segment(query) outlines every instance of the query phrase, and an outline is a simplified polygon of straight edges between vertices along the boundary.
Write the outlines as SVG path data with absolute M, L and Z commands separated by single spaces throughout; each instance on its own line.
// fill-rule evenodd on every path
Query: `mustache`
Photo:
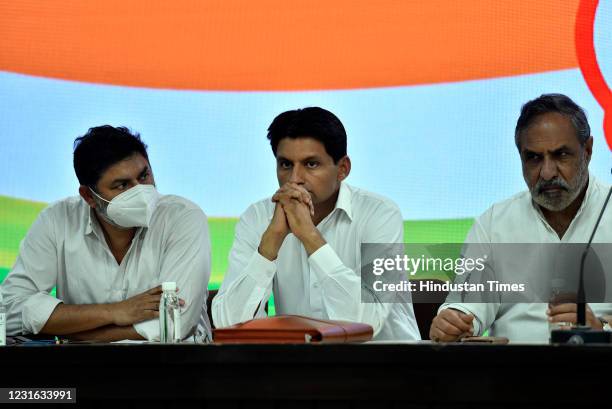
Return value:
M 547 181 L 539 179 L 534 189 L 538 194 L 542 193 L 544 190 L 552 188 L 560 188 L 566 191 L 569 191 L 571 187 L 566 181 L 561 178 L 555 178 Z

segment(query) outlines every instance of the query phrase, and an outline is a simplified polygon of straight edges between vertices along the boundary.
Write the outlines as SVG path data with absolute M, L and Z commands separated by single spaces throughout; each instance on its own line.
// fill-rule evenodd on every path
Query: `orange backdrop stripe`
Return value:
M 142 87 L 215 90 L 291 90 L 364 88 L 449 82 L 533 73 L 577 67 L 574 39 L 574 26 L 578 0 L 472 0 L 448 1 L 294 0 L 223 1 L 167 0 L 58 0 L 50 2 L 30 1 L 0 3 L 0 70 L 70 80 Z

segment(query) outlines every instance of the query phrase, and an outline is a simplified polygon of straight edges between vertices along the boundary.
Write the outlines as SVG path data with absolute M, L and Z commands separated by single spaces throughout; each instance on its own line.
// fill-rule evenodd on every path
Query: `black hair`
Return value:
M 275 118 L 269 127 L 267 137 L 270 142 L 273 153 L 276 156 L 278 144 L 283 138 L 291 138 L 310 137 L 316 139 L 324 145 L 326 151 L 333 159 L 335 164 L 347 154 L 347 137 L 345 129 L 342 123 L 334 114 L 329 111 L 319 107 L 307 107 L 307 108 L 292 110 L 281 113 Z
M 584 145 L 591 135 L 590 127 L 588 123 L 585 111 L 572 100 L 568 97 L 562 94 L 544 94 L 539 97 L 528 102 L 523 105 L 521 111 L 515 130 L 515 141 L 516 145 L 520 150 L 520 145 L 519 140 L 522 133 L 530 126 L 534 123 L 537 117 L 543 114 L 554 112 L 564 115 L 570 120 L 576 131 L 576 135 L 581 145 Z
M 115 127 L 107 125 L 90 128 L 86 134 L 75 139 L 74 144 L 74 152 L 73 161 L 75 172 L 80 184 L 94 188 L 104 172 L 113 165 L 131 156 L 136 153 L 140 153 L 148 160 L 147 150 L 147 145 L 142 141 L 139 134 L 131 131 L 125 127 Z

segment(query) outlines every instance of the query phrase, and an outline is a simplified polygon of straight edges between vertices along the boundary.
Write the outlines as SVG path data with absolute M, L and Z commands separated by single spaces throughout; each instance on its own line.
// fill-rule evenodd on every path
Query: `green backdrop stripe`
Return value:
M 17 255 L 20 243 L 38 214 L 46 205 L 45 203 L 35 202 L 4 196 L 0 196 L 0 282 L 5 278 Z M 432 220 L 404 221 L 404 240 L 408 243 L 462 243 L 473 222 L 473 219 Z M 209 288 L 214 289 L 219 288 L 228 265 L 228 257 L 233 240 L 235 226 L 239 218 L 227 218 L 209 217 L 210 236 L 212 245 L 212 271 Z

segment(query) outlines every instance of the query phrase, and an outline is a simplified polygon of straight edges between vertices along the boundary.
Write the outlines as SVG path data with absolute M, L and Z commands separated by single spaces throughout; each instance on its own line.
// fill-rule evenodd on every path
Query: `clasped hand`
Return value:
M 310 193 L 303 187 L 295 183 L 289 182 L 280 187 L 272 197 L 272 201 L 276 203 L 275 213 L 273 219 L 281 219 L 276 221 L 280 224 L 284 222 L 285 234 L 291 232 L 300 239 L 316 228 L 312 219 L 314 215 L 314 205 Z
M 263 235 L 258 250 L 261 255 L 270 260 L 275 260 L 279 250 L 286 236 L 291 232 L 301 241 L 309 255 L 326 243 L 313 222 L 313 218 L 315 213 L 314 204 L 310 193 L 303 187 L 295 183 L 289 182 L 279 188 L 271 199 L 276 204 L 273 217 L 267 229 Z

